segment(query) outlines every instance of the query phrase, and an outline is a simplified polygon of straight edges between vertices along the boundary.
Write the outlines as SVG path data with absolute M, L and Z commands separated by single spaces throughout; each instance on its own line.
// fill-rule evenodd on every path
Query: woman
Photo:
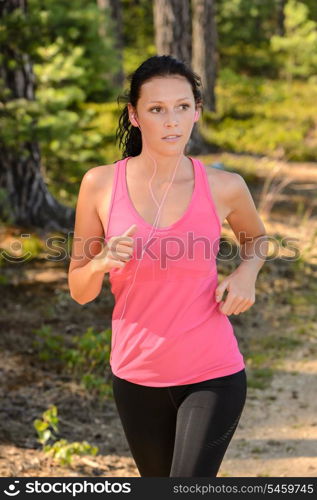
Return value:
M 199 77 L 182 62 L 170 56 L 154 56 L 146 60 L 133 74 L 127 103 L 120 118 L 117 136 L 124 147 L 122 159 L 114 164 L 92 168 L 83 176 L 77 204 L 73 252 L 69 272 L 70 295 L 79 303 L 84 304 L 94 299 L 101 291 L 104 275 L 108 272 L 115 303 L 112 318 L 111 368 L 114 398 L 127 440 L 141 476 L 164 476 L 215 477 L 240 418 L 246 399 L 246 380 L 245 363 L 227 315 L 245 312 L 255 302 L 255 280 L 264 260 L 257 255 L 255 242 L 266 233 L 246 184 L 240 175 L 207 167 L 199 160 L 183 154 L 202 105 Z M 246 253 L 238 268 L 218 285 L 216 262 L 223 219 L 228 221 Z M 106 244 L 100 251 L 99 240 L 105 238 Z M 220 301 L 227 288 L 228 294 L 225 300 Z

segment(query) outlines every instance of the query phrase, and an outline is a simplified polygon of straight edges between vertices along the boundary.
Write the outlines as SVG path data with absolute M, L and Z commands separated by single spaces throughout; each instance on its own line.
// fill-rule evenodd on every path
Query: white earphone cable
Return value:
M 161 210 L 169 189 L 173 183 L 177 168 L 183 154 L 181 154 L 176 164 L 173 174 L 172 179 L 167 188 L 163 196 L 154 220 L 154 224 L 153 224 L 151 229 L 150 234 L 146 242 L 142 247 L 142 253 L 137 266 L 134 273 L 132 283 L 131 283 L 127 293 L 125 299 L 124 307 L 119 321 L 119 327 L 112 333 L 113 337 L 113 344 L 111 350 L 110 363 L 112 358 L 112 352 L 114 351 L 115 343 L 118 331 L 121 325 L 121 321 L 126 308 L 127 299 L 135 280 L 136 274 L 140 265 L 145 250 L 145 246 L 151 237 L 153 233 L 158 227 L 158 223 L 160 215 Z M 157 170 L 157 164 L 156 159 L 152 157 L 152 156 L 149 152 L 149 148 L 145 147 L 150 157 L 155 163 L 155 170 L 148 184 L 152 197 L 156 204 L 158 204 L 155 198 L 151 187 L 151 183 L 154 176 Z M 145 137 L 141 137 L 144 142 L 144 147 L 146 144 Z

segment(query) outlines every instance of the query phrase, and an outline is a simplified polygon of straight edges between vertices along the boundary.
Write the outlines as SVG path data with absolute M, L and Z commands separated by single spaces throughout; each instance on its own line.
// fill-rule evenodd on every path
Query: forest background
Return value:
M 248 404 L 236 436 L 234 451 L 229 450 L 220 475 L 316 475 L 317 463 L 315 453 L 317 438 L 316 404 L 310 389 L 316 386 L 316 290 L 317 83 L 317 3 L 313 0 L 183 0 L 72 0 L 1 0 L 0 5 L 0 221 L 1 346 L 0 471 L 4 475 L 137 475 L 114 408 L 108 376 L 111 314 L 114 302 L 105 276 L 105 291 L 91 303 L 80 306 L 68 295 L 67 276 L 76 202 L 80 182 L 87 169 L 122 158 L 115 137 L 121 105 L 117 100 L 128 86 L 128 77 L 143 60 L 155 54 L 170 54 L 186 60 L 203 79 L 204 111 L 193 132 L 188 150 L 207 164 L 239 173 L 246 180 L 271 240 L 271 255 L 258 276 L 256 304 L 243 315 L 231 318 L 247 364 L 249 383 Z M 238 259 L 219 259 L 220 275 L 225 275 L 237 265 Z M 223 256 L 233 239 L 229 226 L 224 223 L 221 246 Z M 97 455 L 87 460 L 86 453 Z M 91 443 L 83 445 L 84 436 Z

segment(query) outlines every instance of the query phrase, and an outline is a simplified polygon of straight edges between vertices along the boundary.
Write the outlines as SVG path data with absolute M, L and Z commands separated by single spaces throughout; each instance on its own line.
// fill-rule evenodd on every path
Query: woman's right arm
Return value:
M 96 205 L 100 167 L 95 167 L 86 172 L 83 177 L 81 183 L 76 206 L 75 224 L 71 260 L 68 273 L 68 283 L 71 297 L 81 305 L 93 300 L 99 295 L 102 287 L 104 275 L 108 270 L 101 258 L 97 259 L 94 258 L 103 250 L 104 233 L 103 226 L 97 211 Z M 106 169 L 103 169 L 103 179 L 107 182 L 105 178 Z M 108 176 L 110 181 L 111 175 Z

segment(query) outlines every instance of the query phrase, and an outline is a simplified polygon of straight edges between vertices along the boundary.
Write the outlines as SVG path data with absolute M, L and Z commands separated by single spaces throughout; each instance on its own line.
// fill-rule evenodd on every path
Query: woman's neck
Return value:
M 175 179 L 180 179 L 186 177 L 191 174 L 192 167 L 190 159 L 184 155 L 184 153 L 168 156 L 155 154 L 151 153 L 151 157 L 148 153 L 143 153 L 133 158 L 136 163 L 138 171 L 138 176 L 140 175 L 144 178 L 151 178 L 156 166 L 155 179 L 155 183 L 159 185 L 170 181 L 176 167 Z

